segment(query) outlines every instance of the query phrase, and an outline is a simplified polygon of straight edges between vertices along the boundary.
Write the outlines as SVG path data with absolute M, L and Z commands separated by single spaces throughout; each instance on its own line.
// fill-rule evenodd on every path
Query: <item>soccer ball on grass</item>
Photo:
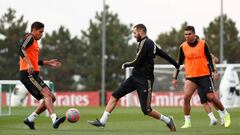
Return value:
M 77 122 L 80 118 L 80 111 L 79 113 L 78 109 L 74 108 L 69 108 L 71 109 L 68 109 L 65 115 L 66 115 L 66 120 L 71 123 L 73 123 Z

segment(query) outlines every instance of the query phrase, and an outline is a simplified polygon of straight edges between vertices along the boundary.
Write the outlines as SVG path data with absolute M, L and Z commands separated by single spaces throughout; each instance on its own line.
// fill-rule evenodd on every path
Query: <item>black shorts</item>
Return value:
M 38 75 L 39 72 L 35 72 L 31 75 L 26 71 L 20 71 L 20 80 L 24 85 L 32 96 L 36 98 L 37 100 L 41 100 L 43 97 L 41 93 L 40 92 L 44 87 L 48 87 Z
M 206 103 L 207 103 L 208 99 L 207 98 L 207 93 L 210 93 L 214 91 L 214 87 L 212 78 L 209 76 L 202 76 L 204 77 L 188 78 L 186 79 L 189 80 L 193 82 L 198 85 L 197 91 L 200 98 L 201 104 Z
M 153 83 L 153 78 L 152 80 L 148 80 L 143 78 L 138 78 L 131 76 L 128 79 L 123 82 L 119 88 L 112 93 L 112 96 L 116 98 L 117 100 L 129 93 L 135 91 L 133 90 L 137 90 L 141 107 L 142 110 L 144 114 L 148 114 L 147 113 L 152 111 L 151 106 L 152 89 Z

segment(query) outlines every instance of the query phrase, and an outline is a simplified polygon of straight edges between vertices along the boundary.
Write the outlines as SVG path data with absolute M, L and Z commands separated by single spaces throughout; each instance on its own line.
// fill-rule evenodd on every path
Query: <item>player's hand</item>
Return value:
M 180 71 L 185 71 L 185 69 L 184 65 L 179 65 L 181 66 L 177 69 Z
M 178 80 L 177 79 L 173 79 L 172 82 L 172 84 L 174 87 L 176 89 L 178 85 Z
M 218 80 L 219 78 L 219 77 L 216 71 L 214 71 L 212 75 L 212 76 L 214 80 Z
M 28 72 L 30 75 L 34 72 L 34 68 L 33 68 L 32 64 L 28 64 Z
M 61 67 L 61 62 L 56 59 L 53 59 L 46 61 L 46 64 L 52 67 L 57 68 Z

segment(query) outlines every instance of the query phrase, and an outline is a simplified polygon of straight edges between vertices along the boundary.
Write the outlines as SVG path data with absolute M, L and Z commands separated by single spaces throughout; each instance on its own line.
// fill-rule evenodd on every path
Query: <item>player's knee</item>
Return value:
M 41 93 L 43 96 L 44 97 L 51 97 L 52 99 L 52 95 L 48 87 L 44 87 L 41 91 Z
M 214 94 L 207 94 L 207 98 L 209 102 L 210 100 L 210 102 L 214 100 L 215 97 Z
M 113 102 L 111 103 L 115 102 L 114 103 L 118 102 L 119 98 L 114 97 L 116 96 L 111 96 L 109 102 Z

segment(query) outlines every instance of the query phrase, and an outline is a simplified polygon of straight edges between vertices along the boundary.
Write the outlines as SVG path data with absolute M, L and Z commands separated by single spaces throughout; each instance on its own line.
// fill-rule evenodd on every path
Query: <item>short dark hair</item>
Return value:
M 147 30 L 147 29 L 145 25 L 143 24 L 138 24 L 133 27 L 137 29 L 142 29 L 146 34 Z
M 37 22 L 32 23 L 31 27 L 31 31 L 33 31 L 34 27 L 36 29 L 39 29 L 44 28 L 44 24 L 40 22 L 36 21 Z
M 194 34 L 195 32 L 195 28 L 192 26 L 186 26 L 184 30 L 186 31 L 190 31 L 189 30 L 193 32 Z

